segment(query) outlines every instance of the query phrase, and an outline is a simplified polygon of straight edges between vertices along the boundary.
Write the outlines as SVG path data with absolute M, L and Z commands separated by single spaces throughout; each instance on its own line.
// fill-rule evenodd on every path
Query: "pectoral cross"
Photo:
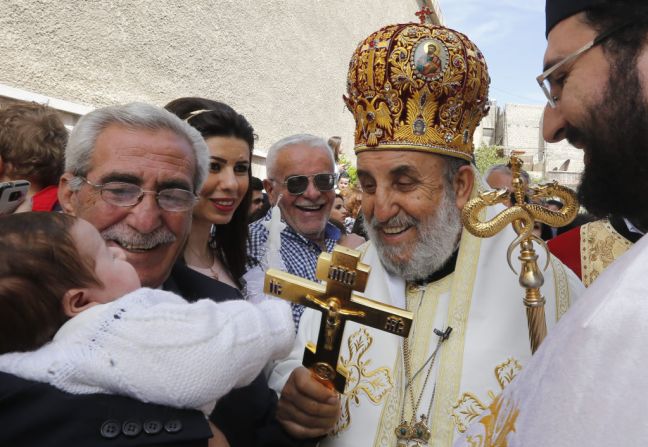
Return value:
M 347 321 L 352 321 L 403 337 L 407 337 L 411 327 L 413 315 L 408 311 L 353 294 L 354 291 L 363 292 L 366 286 L 370 269 L 368 265 L 359 262 L 360 252 L 337 245 L 331 253 L 323 252 L 318 259 L 316 276 L 319 280 L 326 281 L 326 286 L 276 269 L 270 269 L 265 273 L 264 292 L 298 304 L 318 310 L 322 313 L 317 345 L 308 344 L 304 352 L 303 365 L 311 370 L 320 382 L 343 393 L 347 374 L 338 364 L 339 353 L 342 342 L 342 335 Z

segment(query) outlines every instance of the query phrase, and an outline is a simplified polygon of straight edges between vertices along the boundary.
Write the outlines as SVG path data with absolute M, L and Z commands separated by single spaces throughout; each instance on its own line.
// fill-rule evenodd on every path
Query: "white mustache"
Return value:
M 123 223 L 118 223 L 106 229 L 101 232 L 101 236 L 108 241 L 114 241 L 124 247 L 133 247 L 139 249 L 151 249 L 163 244 L 172 243 L 176 241 L 177 237 L 165 227 L 159 228 L 150 233 L 144 234 L 138 232 L 131 227 Z

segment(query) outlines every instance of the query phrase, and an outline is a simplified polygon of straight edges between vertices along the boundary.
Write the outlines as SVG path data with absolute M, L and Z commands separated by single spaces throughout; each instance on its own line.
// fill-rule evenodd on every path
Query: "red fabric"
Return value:
M 58 188 L 57 184 L 52 186 L 48 186 L 32 196 L 32 211 L 52 211 L 57 202 L 57 196 Z
M 580 235 L 580 227 L 577 227 L 562 234 L 546 242 L 551 253 L 567 266 L 582 280 L 581 271 Z

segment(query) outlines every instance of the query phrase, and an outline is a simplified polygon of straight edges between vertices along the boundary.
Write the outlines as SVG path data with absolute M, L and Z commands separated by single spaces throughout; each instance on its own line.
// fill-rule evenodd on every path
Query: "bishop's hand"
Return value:
M 313 377 L 311 371 L 303 367 L 298 367 L 292 372 L 281 393 L 277 410 L 277 419 L 288 433 L 294 437 L 300 439 L 314 438 L 325 435 L 331 431 L 340 417 L 341 409 L 339 396 L 336 392 L 324 386 Z

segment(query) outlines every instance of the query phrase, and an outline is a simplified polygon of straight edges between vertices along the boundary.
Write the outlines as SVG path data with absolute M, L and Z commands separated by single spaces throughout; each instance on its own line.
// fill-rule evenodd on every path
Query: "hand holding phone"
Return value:
M 23 202 L 27 196 L 30 184 L 27 180 L 18 180 L 16 181 L 4 182 L 0 183 L 0 216 L 13 213 Z

